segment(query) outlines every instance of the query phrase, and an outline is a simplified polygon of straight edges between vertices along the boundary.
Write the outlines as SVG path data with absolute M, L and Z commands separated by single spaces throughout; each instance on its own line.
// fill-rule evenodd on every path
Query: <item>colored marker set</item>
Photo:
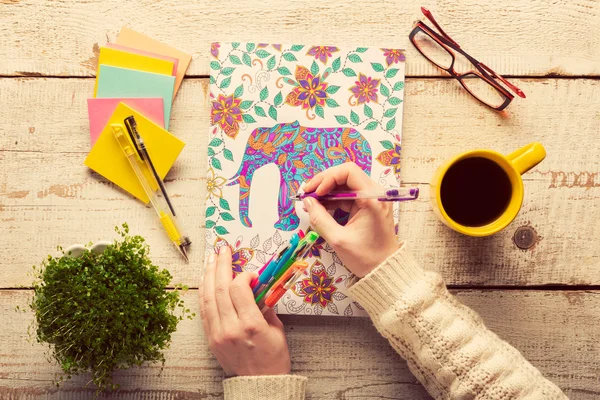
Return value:
M 259 276 L 252 281 L 251 284 L 256 302 L 263 313 L 274 306 L 278 302 L 288 289 L 290 289 L 303 274 L 309 265 L 305 260 L 310 253 L 312 247 L 319 237 L 318 233 L 311 231 L 306 234 L 301 230 L 292 236 L 288 244 L 280 251 L 273 256 L 259 271 Z

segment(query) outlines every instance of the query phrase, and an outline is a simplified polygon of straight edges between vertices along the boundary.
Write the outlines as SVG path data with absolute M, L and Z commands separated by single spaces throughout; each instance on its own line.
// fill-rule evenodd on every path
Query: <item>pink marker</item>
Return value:
M 258 283 L 258 278 L 269 264 L 273 259 L 277 253 L 276 253 L 272 255 L 272 256 L 263 266 L 258 272 L 258 276 L 254 278 L 251 282 L 251 287 L 253 290 Z

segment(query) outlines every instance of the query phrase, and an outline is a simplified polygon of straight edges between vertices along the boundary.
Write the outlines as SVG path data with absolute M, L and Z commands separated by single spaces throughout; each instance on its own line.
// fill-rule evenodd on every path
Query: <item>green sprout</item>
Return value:
M 95 254 L 87 250 L 79 257 L 73 258 L 64 253 L 61 257 L 48 256 L 39 268 L 34 267 L 34 296 L 30 304 L 36 318 L 36 342 L 48 344 L 53 358 L 59 363 L 64 373 L 60 380 L 82 373 L 91 372 L 93 382 L 100 391 L 117 389 L 118 385 L 112 383 L 112 374 L 114 370 L 138 366 L 145 362 L 166 362 L 162 351 L 169 347 L 171 336 L 180 320 L 193 317 L 180 298 L 180 290 L 186 288 L 178 284 L 172 292 L 166 290 L 172 278 L 169 272 L 154 265 L 148 257 L 149 248 L 141 236 L 128 236 L 129 230 L 127 224 L 123 224 L 122 229 L 115 227 L 122 239 L 106 247 L 102 254 Z

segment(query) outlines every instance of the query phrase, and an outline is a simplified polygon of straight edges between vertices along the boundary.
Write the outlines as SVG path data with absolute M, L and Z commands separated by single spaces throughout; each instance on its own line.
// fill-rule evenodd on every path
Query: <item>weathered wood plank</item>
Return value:
M 480 313 L 490 328 L 514 345 L 547 377 L 560 386 L 572 400 L 591 400 L 600 396 L 600 333 L 590 321 L 597 321 L 600 316 L 600 292 L 512 291 L 458 291 L 457 296 Z M 376 332 L 368 319 L 286 316 L 283 320 L 286 325 L 294 372 L 310 377 L 307 399 L 428 399 L 428 395 L 409 371 L 405 363 Z M 119 399 L 216 399 L 222 397 L 222 370 L 209 353 L 199 320 L 183 321 L 174 336 L 163 373 L 159 375 L 160 366 L 148 366 L 118 373 L 117 380 L 122 386 Z M 15 306 L 26 307 L 31 291 L 0 291 L 0 318 L 13 321 L 0 331 L 0 342 L 4 344 L 0 354 L 0 398 L 53 399 L 93 399 L 93 389 L 83 387 L 90 376 L 79 376 L 58 389 L 52 386 L 52 381 L 59 368 L 44 359 L 44 346 L 27 343 L 27 328 L 33 317 L 29 312 L 18 315 Z M 184 298 L 190 308 L 197 309 L 196 291 L 190 291 Z
M 441 271 L 449 284 L 469 285 L 599 284 L 597 240 L 600 235 L 600 147 L 595 139 L 600 121 L 595 94 L 600 88 L 600 80 L 518 80 L 529 97 L 511 106 L 510 112 L 503 116 L 479 106 L 452 80 L 411 79 L 407 81 L 402 159 L 404 183 L 419 183 L 423 189 L 421 200 L 402 205 L 400 237 L 410 243 L 416 256 L 429 268 Z M 205 79 L 185 80 L 173 111 L 172 132 L 188 143 L 169 175 L 168 187 L 187 223 L 194 245 L 190 265 L 181 261 L 155 221 L 153 213 L 82 165 L 89 147 L 85 98 L 92 93 L 93 80 L 87 79 L 0 79 L 0 102 L 14 106 L 0 108 L 0 142 L 0 229 L 3 233 L 0 249 L 0 287 L 14 287 L 31 283 L 27 273 L 31 265 L 39 262 L 58 244 L 66 245 L 112 237 L 114 225 L 127 221 L 135 233 L 140 233 L 148 239 L 156 262 L 169 268 L 177 281 L 197 286 L 202 262 L 205 156 L 208 125 L 207 83 Z M 453 154 L 476 147 L 492 148 L 506 153 L 535 139 L 545 144 L 549 155 L 541 165 L 525 176 L 525 203 L 517 220 L 502 233 L 487 239 L 467 238 L 449 231 L 431 213 L 427 183 L 438 165 Z M 523 224 L 533 227 L 539 236 L 537 245 L 526 251 L 518 250 L 511 240 L 515 229 Z
M 91 76 L 95 74 L 98 49 L 107 41 L 114 41 L 121 26 L 126 25 L 193 54 L 193 61 L 188 71 L 190 75 L 208 75 L 209 42 L 214 41 L 251 41 L 279 43 L 358 45 L 407 48 L 407 73 L 412 76 L 440 75 L 408 42 L 408 35 L 415 20 L 422 17 L 418 5 L 429 7 L 447 31 L 471 54 L 502 74 L 515 75 L 600 75 L 600 5 L 597 0 L 568 1 L 516 0 L 498 2 L 426 0 L 418 4 L 410 1 L 370 0 L 357 3 L 347 0 L 328 2 L 292 2 L 270 1 L 217 2 L 203 1 L 187 3 L 174 0 L 155 2 L 144 0 L 121 1 L 117 0 L 51 2 L 40 0 L 6 0 L 0 2 L 0 31 L 4 40 L 0 44 L 0 75 L 24 75 Z

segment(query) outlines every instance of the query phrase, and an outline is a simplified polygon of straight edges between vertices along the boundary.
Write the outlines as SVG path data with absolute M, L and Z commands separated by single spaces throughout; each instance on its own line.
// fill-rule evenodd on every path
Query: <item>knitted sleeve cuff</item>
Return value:
M 229 378 L 223 381 L 224 393 L 224 400 L 261 400 L 265 399 L 274 400 L 304 400 L 307 378 L 302 376 L 290 375 L 269 375 L 267 376 L 241 376 Z
M 420 290 L 424 285 L 430 285 L 431 274 L 422 269 L 408 250 L 406 244 L 402 244 L 399 250 L 398 250 L 372 271 L 363 278 L 350 287 L 350 292 L 354 299 L 372 316 L 379 315 L 390 307 L 390 305 L 401 299 L 406 300 L 407 295 L 416 290 Z

